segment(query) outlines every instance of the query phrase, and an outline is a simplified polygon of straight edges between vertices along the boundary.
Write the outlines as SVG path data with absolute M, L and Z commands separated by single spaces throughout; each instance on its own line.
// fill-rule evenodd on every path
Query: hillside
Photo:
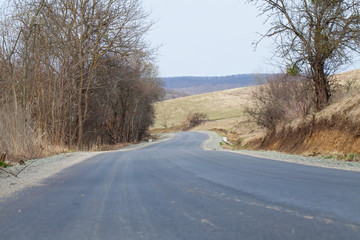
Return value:
M 256 86 L 248 87 L 227 90 L 203 94 L 168 100 L 161 102 L 156 105 L 156 114 L 157 118 L 151 132 L 162 132 L 181 131 L 183 126 L 182 126 L 188 114 L 197 112 L 206 113 L 210 120 L 192 130 L 213 130 L 224 135 L 234 134 L 249 137 L 253 137 L 261 134 L 261 130 L 253 123 L 249 122 L 248 116 L 244 112 L 245 107 L 249 105 L 252 91 L 256 90 Z
M 331 104 L 321 111 L 314 114 L 303 120 L 291 123 L 275 132 L 271 133 L 267 137 L 263 139 L 259 147 L 265 149 L 282 151 L 291 153 L 311 155 L 326 154 L 337 154 L 355 153 L 360 154 L 360 69 L 339 74 L 335 76 L 335 82 L 339 85 L 341 90 L 335 93 L 335 98 Z
M 259 148 L 286 152 L 290 153 L 311 155 L 328 154 L 338 154 L 355 153 L 360 154 L 360 98 L 359 93 L 353 93 L 341 100 L 329 106 L 320 112 L 302 121 L 291 124 L 268 135 L 259 146 Z
M 238 75 L 227 76 L 217 77 L 171 77 L 163 78 L 164 88 L 172 90 L 189 95 L 201 94 L 211 92 L 219 91 L 229 89 L 251 86 L 257 84 L 257 76 L 253 74 L 242 74 Z
M 332 104 L 323 110 L 314 114 L 303 120 L 299 120 L 281 128 L 277 132 L 267 133 L 250 121 L 250 118 L 244 113 L 244 109 L 251 104 L 251 93 L 258 88 L 255 86 L 233 89 L 175 99 L 161 102 L 156 105 L 156 112 L 157 120 L 152 130 L 153 132 L 176 131 L 182 131 L 182 124 L 189 113 L 199 112 L 208 114 L 210 120 L 192 130 L 214 130 L 223 135 L 228 137 L 240 147 L 247 147 L 259 149 L 266 149 L 282 151 L 292 153 L 314 155 L 322 153 L 330 154 L 335 153 L 345 153 L 353 152 L 360 153 L 360 70 L 356 70 L 336 75 L 335 81 L 338 85 L 338 90 Z M 351 81 L 350 87 L 348 86 Z

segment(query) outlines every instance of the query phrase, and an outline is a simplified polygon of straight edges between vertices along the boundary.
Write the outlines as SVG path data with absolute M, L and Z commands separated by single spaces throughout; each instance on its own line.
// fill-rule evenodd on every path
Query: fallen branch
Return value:
M 29 164 L 27 165 L 26 165 L 20 170 L 16 173 L 11 172 L 6 170 L 2 168 L 0 168 L 1 171 L 11 175 L 17 178 L 18 178 L 18 175 L 29 166 L 31 165 Z

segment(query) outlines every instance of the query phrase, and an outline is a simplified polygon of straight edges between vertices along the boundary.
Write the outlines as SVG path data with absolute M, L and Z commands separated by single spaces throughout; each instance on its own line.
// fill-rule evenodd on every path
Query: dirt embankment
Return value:
M 281 151 L 289 153 L 314 155 L 321 154 L 346 153 L 356 153 L 360 154 L 360 96 L 351 96 L 339 102 L 332 104 L 327 108 L 311 117 L 296 124 L 290 124 L 278 130 L 268 134 L 265 138 L 257 142 L 257 148 L 262 149 Z

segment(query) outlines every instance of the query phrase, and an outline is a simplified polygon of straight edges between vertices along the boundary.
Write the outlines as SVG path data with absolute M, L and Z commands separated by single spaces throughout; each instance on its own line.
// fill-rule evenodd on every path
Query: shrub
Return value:
M 354 153 L 349 153 L 351 154 L 347 154 L 346 157 L 346 161 L 360 161 L 360 154 Z
M 10 165 L 4 162 L 1 162 L 0 160 L 0 169 L 1 167 L 5 168 L 10 166 Z
M 8 105 L 2 105 L 0 109 L 0 152 L 8 152 L 8 158 L 11 160 L 23 158 L 34 158 L 42 155 L 44 151 L 44 147 L 43 134 L 38 133 L 35 127 L 30 118 L 31 114 L 20 107 L 13 108 Z
M 204 113 L 200 113 L 196 112 L 198 113 L 192 113 L 188 114 L 187 118 L 186 119 L 185 126 L 183 130 L 185 130 L 185 131 L 197 126 L 208 120 L 208 115 Z
M 299 118 L 304 118 L 309 114 L 313 101 L 313 95 L 308 82 L 304 78 L 297 76 L 284 75 L 276 75 L 266 78 L 252 94 L 253 106 L 245 109 L 245 112 L 249 114 L 257 124 L 269 130 L 274 130 L 278 124 L 289 122 L 292 120 Z

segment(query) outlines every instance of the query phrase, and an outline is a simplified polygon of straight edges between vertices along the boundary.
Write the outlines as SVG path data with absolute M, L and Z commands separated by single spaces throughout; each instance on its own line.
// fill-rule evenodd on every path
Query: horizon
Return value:
M 269 74 L 273 74 L 273 73 L 241 73 L 239 74 L 222 75 L 218 75 L 210 76 L 211 75 L 205 76 L 207 75 L 201 76 L 194 76 L 190 75 L 178 76 L 171 76 L 161 77 L 160 75 L 160 78 L 209 78 L 217 78 L 228 77 L 244 75 L 253 75 L 262 74 L 260 75 Z
M 165 78 L 204 78 L 210 77 L 211 78 L 219 77 L 219 78 L 223 77 L 227 77 L 243 75 L 266 75 L 277 74 L 281 74 L 280 70 L 279 72 L 267 73 L 266 72 L 262 73 L 241 73 L 237 74 L 219 75 L 214 75 L 212 76 L 208 75 L 198 76 L 192 75 L 174 76 L 168 76 L 162 77 L 164 76 L 160 76 L 158 77 L 162 79 Z M 360 67 L 357 67 L 355 63 L 354 65 L 349 67 L 350 69 L 340 71 L 337 73 L 335 74 L 340 74 L 348 72 L 360 70 Z M 351 68 L 354 67 L 356 68 Z

